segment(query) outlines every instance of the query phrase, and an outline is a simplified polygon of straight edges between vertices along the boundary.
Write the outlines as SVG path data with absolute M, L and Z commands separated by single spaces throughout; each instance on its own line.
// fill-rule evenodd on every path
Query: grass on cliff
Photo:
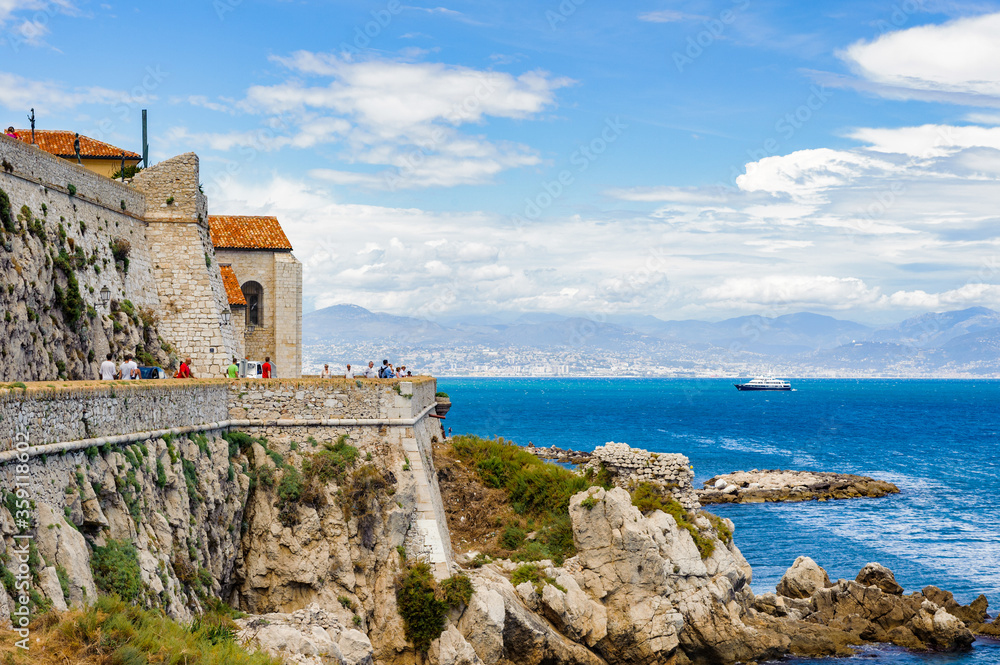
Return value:
M 546 462 L 501 438 L 493 440 L 467 435 L 450 438 L 450 446 L 440 445 L 435 449 L 442 459 L 435 464 L 444 474 L 442 488 L 454 541 L 482 551 L 491 556 L 523 561 L 550 559 L 558 563 L 575 553 L 568 507 L 571 496 L 596 484 L 594 479 L 582 476 L 563 467 Z
M 694 517 L 677 501 L 671 496 L 665 494 L 660 486 L 649 482 L 643 482 L 637 484 L 632 491 L 632 504 L 644 513 L 660 510 L 673 517 L 679 527 L 689 532 L 703 560 L 714 554 L 715 542 L 711 536 L 705 534 L 694 525 L 693 521 Z M 722 541 L 727 544 L 732 541 L 732 531 L 722 518 L 701 510 L 700 515 L 706 517 L 711 524 L 716 536 Z
M 164 616 L 156 610 L 147 610 L 113 596 L 102 596 L 88 609 L 68 612 L 49 612 L 31 624 L 30 650 L 26 651 L 14 645 L 21 638 L 12 631 L 0 631 L 0 662 L 11 665 L 53 665 L 67 663 L 79 665 L 143 665 L 149 663 L 161 663 L 195 665 L 278 665 L 282 662 L 263 653 L 251 653 L 234 640 L 236 626 L 226 613 L 211 612 L 198 618 L 189 626 L 182 625 Z

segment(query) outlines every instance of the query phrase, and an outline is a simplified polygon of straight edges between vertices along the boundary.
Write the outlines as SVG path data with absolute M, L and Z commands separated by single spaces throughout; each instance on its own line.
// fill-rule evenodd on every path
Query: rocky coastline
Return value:
M 700 504 L 787 502 L 817 500 L 822 501 L 855 498 L 878 498 L 899 492 L 899 488 L 892 483 L 864 476 L 827 472 L 816 472 L 781 470 L 754 470 L 740 471 L 719 475 L 704 482 L 704 489 L 697 491 Z

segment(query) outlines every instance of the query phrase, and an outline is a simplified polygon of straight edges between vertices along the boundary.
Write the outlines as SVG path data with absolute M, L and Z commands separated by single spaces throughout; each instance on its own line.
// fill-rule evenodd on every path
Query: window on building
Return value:
M 246 322 L 247 326 L 262 326 L 264 318 L 263 315 L 263 289 L 261 285 L 254 281 L 248 281 L 242 285 L 241 290 L 247 302 L 246 313 Z

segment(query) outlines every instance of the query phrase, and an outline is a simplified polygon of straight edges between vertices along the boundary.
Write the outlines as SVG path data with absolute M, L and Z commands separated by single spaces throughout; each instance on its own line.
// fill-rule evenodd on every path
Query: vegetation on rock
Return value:
M 425 652 L 430 648 L 430 644 L 441 635 L 444 630 L 446 616 L 449 608 L 457 608 L 468 603 L 473 591 L 471 581 L 464 575 L 459 574 L 442 581 L 440 586 L 436 584 L 430 564 L 419 562 L 411 565 L 396 579 L 396 591 L 397 609 L 404 623 L 404 633 L 417 651 Z
M 227 614 L 214 610 L 197 618 L 191 626 L 184 626 L 153 610 L 147 610 L 113 596 L 102 596 L 87 610 L 62 613 L 50 612 L 32 625 L 32 645 L 28 652 L 14 645 L 19 636 L 13 631 L 0 631 L 0 660 L 11 665 L 53 665 L 65 663 L 106 663 L 118 665 L 140 665 L 148 663 L 186 663 L 190 665 L 278 665 L 281 661 L 262 653 L 250 653 L 235 640 L 235 625 Z
M 107 594 L 116 594 L 121 600 L 132 602 L 143 599 L 144 593 L 136 549 L 131 543 L 110 539 L 104 547 L 95 546 L 91 560 L 91 566 L 96 586 Z

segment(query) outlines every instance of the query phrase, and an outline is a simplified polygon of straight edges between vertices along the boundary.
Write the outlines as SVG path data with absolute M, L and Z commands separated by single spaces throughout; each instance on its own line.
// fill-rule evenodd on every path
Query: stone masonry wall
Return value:
M 133 186 L 145 192 L 149 203 L 147 210 L 148 235 L 161 302 L 160 311 L 163 329 L 177 344 L 178 357 L 191 357 L 195 376 L 214 377 L 223 375 L 232 357 L 238 356 L 240 349 L 233 324 L 223 325 L 221 313 L 229 308 L 217 259 L 210 238 L 207 223 L 207 199 L 199 189 L 199 162 L 195 153 L 187 153 L 162 162 L 141 172 L 133 181 Z
M 262 360 L 269 356 L 276 365 L 277 376 L 281 378 L 298 378 L 301 373 L 302 266 L 300 262 L 289 252 L 277 252 L 258 250 L 219 249 L 216 254 L 221 262 L 231 264 L 241 286 L 249 281 L 259 282 L 263 290 L 262 323 L 251 335 L 247 336 L 246 355 L 253 360 Z
M 27 389 L 12 388 L 0 390 L 0 451 L 12 450 L 15 432 L 25 432 L 31 445 L 73 441 L 97 437 L 126 434 L 223 421 L 227 419 L 228 387 L 224 381 L 209 382 L 176 380 L 150 381 L 133 381 L 51 384 L 29 384 Z
M 17 176 L 61 193 L 68 193 L 68 184 L 73 184 L 77 190 L 76 199 L 113 211 L 121 212 L 121 201 L 125 202 L 126 213 L 140 219 L 146 214 L 146 200 L 142 193 L 126 185 L 91 172 L 82 166 L 52 155 L 19 140 L 0 135 L 0 160 L 7 162 Z
M 62 378 L 95 378 L 99 364 L 110 350 L 120 362 L 124 353 L 134 352 L 142 344 L 163 364 L 167 359 L 160 340 L 172 342 L 149 318 L 116 313 L 117 305 L 136 313 L 144 307 L 156 313 L 160 306 L 145 222 L 139 216 L 146 210 L 143 194 L 23 143 L 0 137 L 0 158 L 13 169 L 0 171 L 0 187 L 10 200 L 16 231 L 3 235 L 0 262 L 0 347 L 3 353 L 0 380 L 21 381 Z M 64 313 L 58 293 L 70 294 L 70 275 L 51 261 L 62 252 L 68 256 L 84 313 L 72 321 Z M 123 263 L 116 263 L 111 244 L 122 240 L 129 244 L 127 271 Z M 111 292 L 112 308 L 103 305 L 100 294 L 105 287 Z M 71 197 L 65 186 L 73 182 L 77 193 Z
M 289 253 L 275 254 L 275 297 L 276 307 L 275 336 L 275 357 L 279 368 L 285 368 L 283 376 L 298 377 L 301 373 L 302 359 L 301 355 L 302 323 L 302 264 Z
M 673 497 L 687 510 L 697 510 L 701 507 L 693 486 L 694 473 L 688 458 L 682 454 L 651 453 L 645 449 L 632 448 L 625 443 L 608 442 L 603 446 L 597 446 L 592 453 L 592 459 L 585 467 L 597 471 L 602 465 L 613 474 L 615 485 L 628 489 L 629 484 L 644 482 L 655 483 L 670 491 Z

